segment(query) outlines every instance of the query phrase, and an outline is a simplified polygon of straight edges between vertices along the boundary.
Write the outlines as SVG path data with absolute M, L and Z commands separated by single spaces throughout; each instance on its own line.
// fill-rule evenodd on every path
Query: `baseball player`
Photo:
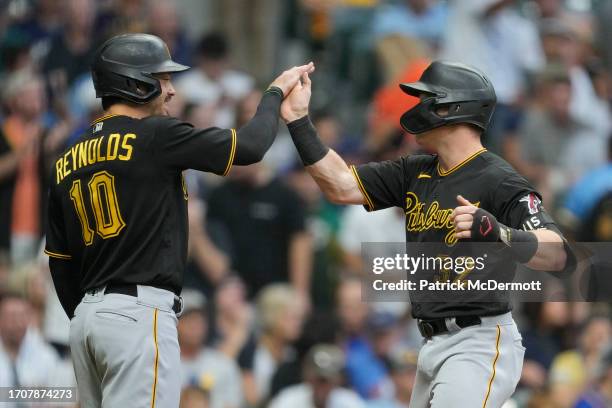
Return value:
M 169 75 L 189 68 L 172 61 L 166 44 L 157 37 L 145 34 L 130 34 L 111 38 L 98 49 L 92 67 L 92 74 L 97 96 L 101 97 L 105 115 L 92 123 L 88 130 L 59 156 L 53 169 L 48 210 L 49 221 L 45 251 L 49 256 L 51 273 L 61 303 L 71 320 L 70 341 L 81 407 L 178 407 L 180 391 L 180 366 L 176 324 L 181 307 L 179 298 L 187 252 L 187 196 L 182 171 L 190 168 L 226 176 L 234 165 L 247 165 L 260 161 L 276 136 L 281 100 L 299 80 L 301 75 L 314 69 L 313 63 L 287 70 L 277 78 L 263 95 L 255 117 L 241 129 L 195 129 L 189 124 L 168 116 L 168 103 L 175 94 Z
M 481 135 L 489 123 L 496 103 L 495 92 L 489 80 L 478 70 L 463 64 L 432 62 L 418 82 L 399 85 L 405 93 L 420 98 L 420 103 L 401 117 L 401 125 L 406 131 L 415 135 L 420 145 L 438 154 L 408 156 L 389 161 L 349 166 L 332 150 L 322 144 L 307 115 L 311 84 L 306 73 L 302 85 L 297 85 L 281 106 L 281 111 L 306 169 L 330 201 L 341 204 L 362 204 L 370 212 L 394 206 L 403 208 L 406 214 L 406 242 L 439 242 L 451 247 L 459 240 L 502 243 L 515 261 L 537 270 L 562 271 L 570 260 L 564 239 L 552 220 L 543 209 L 540 196 L 526 180 L 501 158 L 487 151 L 481 144 Z M 410 406 L 414 408 L 481 407 L 500 407 L 512 394 L 520 378 L 524 353 L 520 335 L 511 315 L 508 294 L 503 292 L 499 302 L 413 302 L 412 311 L 425 342 L 418 359 L 418 368 Z

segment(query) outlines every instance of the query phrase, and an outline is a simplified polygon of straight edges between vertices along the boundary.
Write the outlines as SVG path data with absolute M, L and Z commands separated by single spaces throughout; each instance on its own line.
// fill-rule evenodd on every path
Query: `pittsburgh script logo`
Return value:
M 440 204 L 437 200 L 432 202 L 427 207 L 426 203 L 420 201 L 417 195 L 412 192 L 406 192 L 406 205 L 405 209 L 406 217 L 406 227 L 409 232 L 421 232 L 433 229 L 447 229 L 448 231 L 445 237 L 444 242 L 449 246 L 453 246 L 457 241 L 451 217 L 454 208 L 446 209 L 440 208 Z M 479 206 L 479 203 L 475 203 L 474 206 Z

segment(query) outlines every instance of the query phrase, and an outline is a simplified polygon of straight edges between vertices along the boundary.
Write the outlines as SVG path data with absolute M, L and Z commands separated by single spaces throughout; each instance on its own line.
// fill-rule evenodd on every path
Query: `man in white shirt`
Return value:
M 254 89 L 254 79 L 245 73 L 229 68 L 229 47 L 226 40 L 221 34 L 213 33 L 203 36 L 198 47 L 197 64 L 193 69 L 177 78 L 176 87 L 179 93 L 183 95 L 187 102 L 199 105 L 206 105 L 214 108 L 216 112 L 213 125 L 218 127 L 227 128 L 234 126 L 236 107 L 239 101 L 245 97 Z
M 0 387 L 52 386 L 60 386 L 55 381 L 56 366 L 60 360 L 54 349 L 43 339 L 38 330 L 31 326 L 32 313 L 31 308 L 26 299 L 17 294 L 10 293 L 4 295 L 0 301 Z M 66 387 L 73 384 L 61 384 Z

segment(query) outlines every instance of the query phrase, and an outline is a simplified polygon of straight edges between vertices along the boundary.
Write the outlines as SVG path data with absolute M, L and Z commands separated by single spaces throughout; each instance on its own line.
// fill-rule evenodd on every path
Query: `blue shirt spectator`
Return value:
M 435 46 L 442 38 L 446 25 L 448 14 L 448 10 L 446 4 L 436 1 L 424 0 L 404 0 L 397 4 L 391 4 L 382 6 L 375 16 L 373 24 L 373 32 L 375 37 L 379 38 L 395 34 L 424 40 Z
M 605 194 L 612 191 L 612 162 L 600 168 L 592 171 L 583 177 L 570 191 L 567 196 L 564 206 L 567 211 L 580 222 L 585 220 L 590 214 L 594 207 Z
M 380 388 L 387 378 L 387 372 L 386 368 L 380 359 L 376 356 L 369 343 L 364 337 L 355 337 L 348 340 L 345 344 L 344 350 L 346 354 L 346 370 L 348 379 L 352 389 L 356 390 L 363 398 L 376 398 L 380 393 Z

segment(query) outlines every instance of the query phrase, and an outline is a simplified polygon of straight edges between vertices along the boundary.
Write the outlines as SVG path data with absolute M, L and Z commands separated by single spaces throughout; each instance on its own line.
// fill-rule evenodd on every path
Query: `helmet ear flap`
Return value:
M 133 80 L 128 78 L 126 83 L 127 89 L 133 89 L 135 94 L 140 97 L 144 97 L 150 94 L 154 91 L 154 86 L 140 81 Z

